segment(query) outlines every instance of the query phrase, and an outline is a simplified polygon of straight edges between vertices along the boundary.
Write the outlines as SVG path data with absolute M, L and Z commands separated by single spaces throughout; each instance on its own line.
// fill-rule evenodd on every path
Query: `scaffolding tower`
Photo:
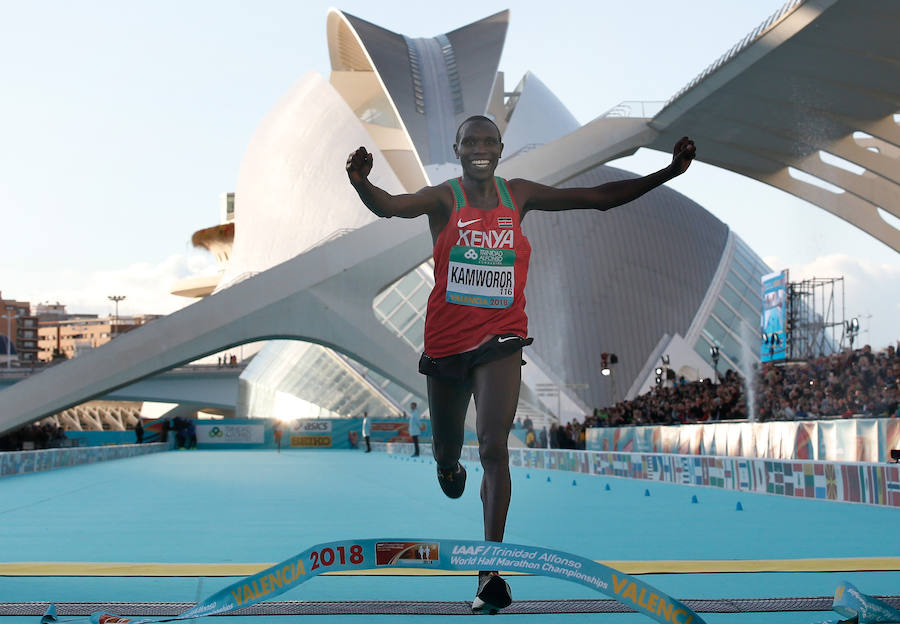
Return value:
M 788 283 L 786 336 L 787 360 L 805 360 L 830 354 L 842 349 L 846 335 L 844 291 L 844 277 L 837 278 L 815 278 Z

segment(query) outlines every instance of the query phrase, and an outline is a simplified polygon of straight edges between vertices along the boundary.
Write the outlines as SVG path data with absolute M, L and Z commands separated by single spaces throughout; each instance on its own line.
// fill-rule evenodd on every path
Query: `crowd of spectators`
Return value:
M 752 386 L 757 421 L 812 419 L 843 417 L 898 417 L 900 405 L 900 356 L 894 345 L 874 354 L 868 345 L 857 350 L 841 352 L 803 362 L 777 365 L 767 363 L 757 369 L 753 377 Z M 687 382 L 682 376 L 670 386 L 659 386 L 633 400 L 623 401 L 604 409 L 599 409 L 585 419 L 585 427 L 662 424 L 675 424 L 747 419 L 748 409 L 746 398 L 747 385 L 739 373 L 729 370 L 714 383 L 710 380 Z
M 15 451 L 45 449 L 66 446 L 68 441 L 62 428 L 53 423 L 46 422 L 42 424 L 35 423 L 27 425 L 0 437 L 0 451 Z
M 560 425 L 552 423 L 549 430 L 545 427 L 536 431 L 530 418 L 525 417 L 524 421 L 516 421 L 515 427 L 524 429 L 524 437 L 525 445 L 529 448 L 546 448 L 577 449 L 584 450 L 586 446 L 586 431 L 587 427 L 585 423 L 571 422 L 565 425 Z

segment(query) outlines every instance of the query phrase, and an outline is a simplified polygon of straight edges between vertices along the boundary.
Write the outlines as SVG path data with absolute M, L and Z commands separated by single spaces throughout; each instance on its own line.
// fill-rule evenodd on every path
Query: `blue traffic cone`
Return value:
M 743 511 L 743 507 L 741 502 L 739 500 L 736 505 L 736 511 Z
M 610 491 L 611 489 L 611 488 L 609 484 L 606 484 L 604 489 L 606 490 L 604 491 Z
M 698 499 L 696 495 L 692 495 L 691 502 L 692 504 L 696 504 L 698 503 Z
M 650 492 L 649 489 L 645 489 L 644 497 L 648 497 L 650 496 Z

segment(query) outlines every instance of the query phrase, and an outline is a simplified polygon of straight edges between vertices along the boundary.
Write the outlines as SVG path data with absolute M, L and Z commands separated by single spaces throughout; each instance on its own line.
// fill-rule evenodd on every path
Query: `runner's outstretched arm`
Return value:
M 371 183 L 367 178 L 373 167 L 373 156 L 364 147 L 360 147 L 347 158 L 346 168 L 350 182 L 367 208 L 377 216 L 387 218 L 392 217 L 413 218 L 426 214 L 431 215 L 438 212 L 445 204 L 450 191 L 439 187 L 426 187 L 413 194 L 392 195 Z
M 673 159 L 670 165 L 652 174 L 639 178 L 612 182 L 591 188 L 580 188 L 560 189 L 520 179 L 510 181 L 511 190 L 522 207 L 523 217 L 529 210 L 557 211 L 577 209 L 592 209 L 604 211 L 629 202 L 685 172 L 695 156 L 695 145 L 688 137 L 684 137 L 676 143 L 673 152 Z

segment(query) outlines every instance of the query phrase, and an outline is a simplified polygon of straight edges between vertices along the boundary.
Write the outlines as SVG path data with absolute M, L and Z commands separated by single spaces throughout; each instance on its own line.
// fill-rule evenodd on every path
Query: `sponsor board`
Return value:
M 438 562 L 440 558 L 439 549 L 439 544 L 435 542 L 404 542 L 377 542 L 376 547 L 376 565 L 418 565 Z
M 329 420 L 314 420 L 296 420 L 291 426 L 292 431 L 308 433 L 332 433 L 332 422 Z
M 216 425 L 197 425 L 196 429 L 199 443 L 207 444 L 263 444 L 265 439 L 265 425 L 240 425 L 218 424 Z
M 404 421 L 405 422 L 372 422 L 371 427 L 372 431 L 391 431 L 402 432 L 408 428 L 408 422 Z
M 290 447 L 332 447 L 332 437 L 323 435 L 308 435 L 304 436 L 300 435 L 292 435 L 290 438 Z

